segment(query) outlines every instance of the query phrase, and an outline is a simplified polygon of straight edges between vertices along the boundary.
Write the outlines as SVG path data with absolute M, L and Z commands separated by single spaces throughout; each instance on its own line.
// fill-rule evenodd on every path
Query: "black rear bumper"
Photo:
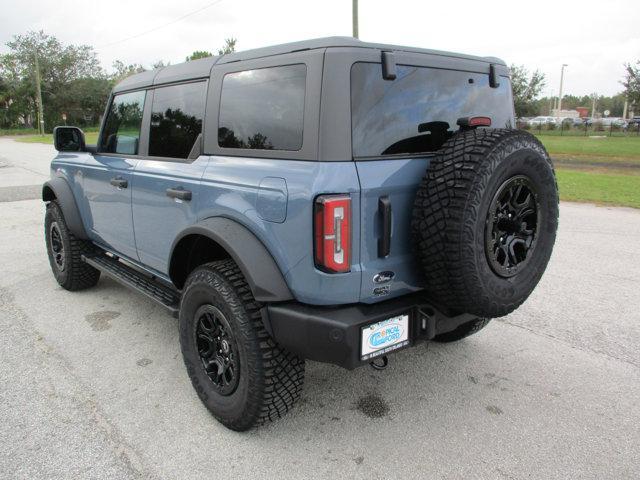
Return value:
M 421 294 L 413 294 L 371 305 L 357 304 L 335 307 L 312 306 L 293 302 L 270 304 L 263 311 L 265 323 L 272 336 L 280 345 L 306 359 L 334 364 L 348 369 L 352 369 L 369 362 L 372 358 L 362 359 L 360 341 L 361 329 L 367 325 L 407 313 L 409 320 L 408 347 L 419 341 L 432 339 L 435 335 L 452 331 L 461 325 L 475 318 L 472 314 L 448 316 L 425 301 Z M 385 353 L 381 352 L 373 355 L 372 359 Z

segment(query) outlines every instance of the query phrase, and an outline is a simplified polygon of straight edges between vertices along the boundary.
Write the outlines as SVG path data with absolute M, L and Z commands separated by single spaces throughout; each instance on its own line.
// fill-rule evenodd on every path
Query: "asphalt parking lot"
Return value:
M 47 177 L 53 147 L 0 140 L 0 478 L 281 478 L 404 478 L 559 478 L 640 478 L 640 211 L 562 203 L 559 237 L 551 264 L 538 288 L 522 308 L 459 344 L 424 344 L 391 357 L 389 369 L 380 373 L 367 367 L 349 372 L 336 367 L 309 362 L 303 399 L 285 419 L 243 435 L 226 430 L 207 413 L 191 387 L 180 357 L 176 320 L 152 302 L 103 277 L 95 289 L 73 294 L 59 288 L 49 270 L 42 232 L 44 205 L 38 200 L 39 186 Z

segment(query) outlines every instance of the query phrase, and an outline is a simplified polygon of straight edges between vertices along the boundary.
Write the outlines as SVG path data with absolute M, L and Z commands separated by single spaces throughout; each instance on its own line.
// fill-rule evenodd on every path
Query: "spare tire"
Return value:
M 415 249 L 423 272 L 426 292 L 434 302 L 451 311 L 469 313 L 482 317 L 499 317 L 512 312 L 526 300 L 541 278 L 552 252 L 558 223 L 558 192 L 552 163 L 543 145 L 532 135 L 524 131 L 501 129 L 478 129 L 458 133 L 446 142 L 433 158 L 416 194 L 412 218 L 412 233 Z

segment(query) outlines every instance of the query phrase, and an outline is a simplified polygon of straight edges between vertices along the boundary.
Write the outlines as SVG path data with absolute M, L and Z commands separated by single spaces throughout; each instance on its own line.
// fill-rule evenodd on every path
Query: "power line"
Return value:
M 145 35 L 179 22 L 184 19 L 195 14 L 203 11 L 216 5 L 220 3 L 225 0 L 217 0 L 207 5 L 196 10 L 186 14 L 176 19 L 169 22 L 126 38 L 117 41 L 102 45 L 97 47 L 98 50 L 102 48 L 111 46 L 131 40 Z

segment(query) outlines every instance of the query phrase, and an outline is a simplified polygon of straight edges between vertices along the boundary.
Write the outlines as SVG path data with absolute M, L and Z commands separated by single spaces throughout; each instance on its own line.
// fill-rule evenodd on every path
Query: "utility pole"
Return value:
M 562 108 L 562 98 L 563 82 L 564 70 L 566 66 L 569 66 L 566 64 L 562 64 L 561 72 L 560 85 L 559 92 L 558 107 L 556 112 L 558 117 L 560 114 L 560 112 Z
M 352 0 L 352 19 L 353 25 L 352 30 L 352 34 L 355 39 L 359 38 L 358 25 L 358 0 Z
M 595 119 L 596 111 L 596 105 L 597 95 L 595 94 L 593 94 L 592 99 L 592 111 L 591 116 L 594 120 Z
M 38 113 L 38 130 L 41 136 L 44 136 L 44 119 L 42 99 L 41 86 L 41 82 L 39 66 L 37 50 L 34 55 L 35 59 L 35 70 L 36 92 L 36 98 Z

